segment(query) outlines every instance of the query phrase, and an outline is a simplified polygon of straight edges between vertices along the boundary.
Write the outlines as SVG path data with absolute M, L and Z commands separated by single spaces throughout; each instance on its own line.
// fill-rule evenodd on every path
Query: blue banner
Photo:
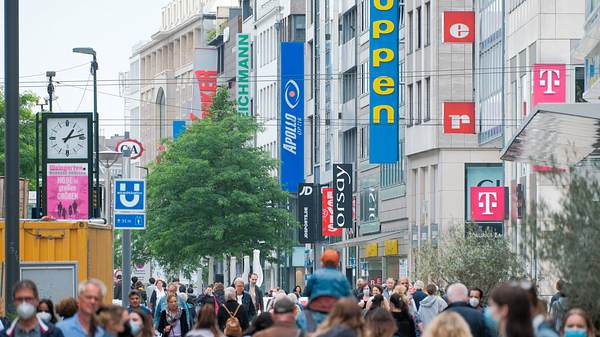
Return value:
M 173 138 L 174 140 L 178 139 L 186 130 L 186 121 L 184 120 L 173 120 L 173 128 L 172 126 Z
M 398 52 L 399 34 L 398 0 L 372 0 L 370 6 L 370 20 L 371 24 L 370 35 L 370 122 L 370 164 L 397 163 L 399 159 L 399 92 L 400 88 L 399 77 L 399 56 Z
M 304 181 L 304 90 L 304 42 L 281 42 L 281 137 L 280 141 L 281 145 L 281 183 L 283 189 L 293 193 L 297 192 L 298 184 Z

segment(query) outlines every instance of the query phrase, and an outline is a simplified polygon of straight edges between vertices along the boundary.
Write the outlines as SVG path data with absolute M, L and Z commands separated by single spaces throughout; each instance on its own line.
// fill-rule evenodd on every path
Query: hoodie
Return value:
M 437 296 L 428 296 L 420 302 L 418 313 L 418 317 L 421 322 L 426 326 L 440 313 L 447 307 L 447 303 L 441 298 Z

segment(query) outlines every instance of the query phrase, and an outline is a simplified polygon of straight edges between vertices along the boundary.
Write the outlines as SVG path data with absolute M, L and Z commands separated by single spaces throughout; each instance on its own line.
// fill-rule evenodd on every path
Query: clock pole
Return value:
M 91 67 L 93 78 L 93 98 L 94 128 L 95 164 L 95 168 L 96 192 L 96 206 L 94 209 L 94 217 L 99 218 L 100 216 L 100 204 L 101 200 L 100 187 L 99 174 L 100 176 L 99 161 L 99 117 L 97 107 L 97 73 L 98 65 L 95 52 L 94 52 Z

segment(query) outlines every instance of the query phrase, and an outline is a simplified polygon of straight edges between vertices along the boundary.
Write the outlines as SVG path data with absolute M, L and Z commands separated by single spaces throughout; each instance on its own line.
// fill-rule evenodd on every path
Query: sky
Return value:
M 159 29 L 162 7 L 168 4 L 169 0 L 20 0 L 19 16 L 20 36 L 20 91 L 30 90 L 43 97 L 47 97 L 45 72 L 49 70 L 56 71 L 55 81 L 81 81 L 55 84 L 55 94 L 59 98 L 54 102 L 53 111 L 58 112 L 91 112 L 93 101 L 90 67 L 91 56 L 72 53 L 73 47 L 91 47 L 96 51 L 98 60 L 98 106 L 101 134 L 109 137 L 114 134 L 123 134 L 124 99 L 119 97 L 119 88 L 116 81 L 120 72 L 128 71 L 132 46 L 141 41 L 147 41 Z M 0 1 L 0 27 L 3 31 L 0 35 L 0 76 L 4 85 L 4 1 Z M 102 82 L 102 80 L 113 80 L 113 82 Z

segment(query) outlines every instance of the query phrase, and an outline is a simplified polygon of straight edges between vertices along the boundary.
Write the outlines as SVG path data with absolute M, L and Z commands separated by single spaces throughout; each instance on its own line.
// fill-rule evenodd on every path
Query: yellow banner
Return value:
M 373 243 L 367 244 L 365 247 L 365 251 L 366 257 L 377 257 L 378 255 L 378 246 L 377 242 L 375 242 Z
M 386 240 L 384 243 L 384 255 L 388 256 L 389 255 L 397 255 L 398 253 L 398 240 Z

